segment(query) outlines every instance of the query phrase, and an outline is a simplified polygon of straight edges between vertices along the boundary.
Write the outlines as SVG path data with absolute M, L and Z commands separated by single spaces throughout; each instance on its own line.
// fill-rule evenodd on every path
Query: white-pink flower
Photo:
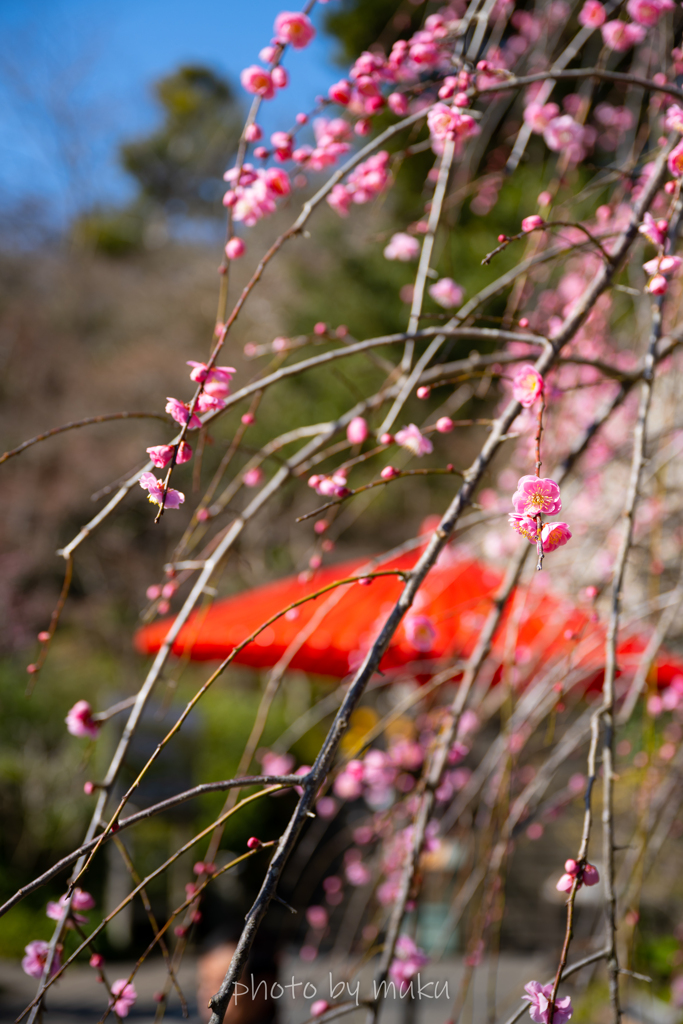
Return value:
M 515 513 L 510 513 L 508 517 L 509 524 L 513 530 L 533 544 L 537 542 L 537 527 L 536 520 L 532 517 L 526 515 Z
M 648 211 L 644 215 L 643 223 L 639 226 L 638 230 L 642 234 L 653 244 L 658 246 L 663 244 L 667 236 L 668 224 L 666 220 L 662 219 L 656 221 Z M 683 116 L 683 109 L 677 108 L 681 110 Z
M 585 134 L 585 128 L 573 119 L 568 113 L 553 119 L 544 131 L 543 136 L 547 146 L 553 151 L 566 153 L 572 163 L 578 163 L 585 154 L 584 144 Z
M 543 392 L 543 378 L 531 364 L 525 364 L 518 369 L 513 379 L 513 396 L 523 407 L 528 408 L 532 406 L 536 400 Z
M 240 74 L 240 82 L 247 92 L 260 96 L 264 99 L 269 99 L 273 97 L 275 90 L 270 73 L 266 70 L 257 65 L 252 65 L 242 70 Z
M 168 397 L 165 411 L 171 415 L 175 421 L 182 425 L 186 423 L 189 417 L 189 409 L 187 405 L 172 397 Z M 201 422 L 197 416 L 193 412 L 189 425 L 189 429 L 197 429 L 201 426 Z
M 524 985 L 526 994 L 522 998 L 530 1003 L 529 1010 L 530 1016 L 534 1024 L 548 1024 L 550 1001 L 553 990 L 553 983 L 544 986 L 535 980 Z M 556 1000 L 553 1011 L 553 1024 L 566 1024 L 573 1014 L 570 997 L 566 996 Z
M 65 720 L 68 732 L 77 737 L 85 737 L 96 739 L 99 733 L 100 727 L 100 723 L 94 720 L 92 716 L 92 709 L 89 703 L 84 700 L 80 700 L 70 709 Z
M 427 615 L 416 613 L 406 615 L 404 626 L 406 637 L 409 643 L 418 651 L 422 653 L 427 653 L 432 649 L 437 635 L 437 631 L 431 619 Z
M 137 993 L 133 984 L 128 982 L 127 979 L 118 979 L 112 983 L 111 992 L 115 998 L 111 1003 L 113 1011 L 120 1017 L 126 1017 L 137 998 Z
M 512 502 L 516 513 L 525 516 L 534 516 L 540 513 L 547 514 L 555 514 L 561 510 L 561 502 L 560 489 L 556 482 L 549 478 L 540 478 L 533 475 L 525 475 L 518 480 L 517 489 L 513 495 Z
M 162 482 L 157 479 L 152 473 L 148 473 L 141 474 L 139 481 L 141 488 L 148 491 L 148 500 L 152 503 L 161 505 L 163 500 L 164 507 L 170 509 L 178 509 L 185 499 L 184 494 L 172 488 L 168 488 L 164 497 Z
M 617 20 L 613 20 L 602 24 L 601 31 L 604 43 L 607 47 L 617 52 L 625 52 L 645 39 L 646 29 L 642 26 Z
M 530 215 L 524 218 L 521 223 L 522 232 L 530 232 L 544 225 L 544 220 L 540 215 L 534 214 L 535 215 Z
M 385 258 L 389 260 L 396 260 L 407 262 L 417 258 L 420 252 L 420 246 L 418 241 L 412 236 L 404 232 L 398 232 L 393 235 L 385 248 L 383 253 Z
M 683 108 L 677 104 L 673 104 L 667 108 L 665 122 L 664 122 L 666 130 L 675 130 L 683 134 Z
M 559 522 L 552 522 L 544 524 L 541 531 L 541 536 L 543 551 L 547 553 L 551 552 L 564 545 L 571 539 L 572 535 L 567 523 Z
M 673 0 L 627 0 L 626 9 L 631 18 L 640 25 L 648 27 L 653 27 L 659 20 L 666 11 L 676 9 Z
M 433 285 L 429 286 L 428 291 L 432 299 L 444 308 L 448 309 L 457 306 L 461 303 L 464 296 L 464 289 L 451 278 L 442 278 Z
M 34 978 L 41 979 L 47 959 L 49 944 L 43 940 L 32 940 L 25 948 L 25 955 L 22 959 L 21 964 L 23 971 L 28 975 Z M 59 970 L 61 965 L 59 951 L 56 950 L 53 958 L 51 970 L 51 976 Z
M 683 261 L 680 257 L 674 256 L 661 256 L 650 260 L 643 264 L 643 268 L 648 275 L 659 274 L 667 274 L 674 273 L 679 270 Z
M 607 15 L 603 4 L 597 0 L 586 0 L 578 16 L 579 23 L 583 26 L 597 28 L 602 26 L 606 20 Z
M 282 44 L 288 44 L 297 49 L 303 48 L 309 44 L 315 35 L 315 30 L 308 16 L 301 12 L 284 12 L 278 13 L 274 25 L 275 39 Z
M 429 962 L 429 958 L 410 936 L 403 934 L 396 940 L 395 951 L 395 957 L 389 969 L 389 977 L 400 987 L 410 981 L 418 972 L 424 966 Z
M 348 441 L 353 445 L 362 444 L 367 439 L 369 432 L 366 420 L 363 417 L 359 416 L 354 418 L 348 423 L 346 432 Z
M 414 424 L 410 424 L 403 428 L 396 433 L 395 438 L 396 443 L 418 457 L 431 453 L 433 449 L 431 441 L 421 433 L 420 429 Z
M 548 103 L 544 105 L 534 102 L 530 102 L 526 107 L 524 111 L 524 121 L 529 124 L 533 132 L 538 134 L 542 134 L 553 120 L 560 114 L 560 109 L 558 105 L 554 103 Z

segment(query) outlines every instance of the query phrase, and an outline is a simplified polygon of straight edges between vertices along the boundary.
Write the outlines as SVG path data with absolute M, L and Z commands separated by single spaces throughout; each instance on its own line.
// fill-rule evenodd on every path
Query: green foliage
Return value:
M 209 69 L 198 66 L 186 66 L 156 83 L 155 91 L 164 113 L 164 124 L 147 138 L 126 144 L 121 149 L 122 164 L 139 182 L 143 195 L 165 205 L 173 202 L 178 212 L 206 213 L 213 210 L 221 189 L 221 177 L 230 156 L 236 149 L 241 131 L 241 110 L 228 83 Z

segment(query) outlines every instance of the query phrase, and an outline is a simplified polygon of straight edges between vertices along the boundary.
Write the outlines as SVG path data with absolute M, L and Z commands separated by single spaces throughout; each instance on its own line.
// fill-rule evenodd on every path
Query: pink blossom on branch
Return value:
M 420 947 L 419 948 L 410 936 L 403 934 L 396 940 L 395 951 L 395 957 L 390 966 L 389 971 L 390 979 L 400 986 L 409 983 L 419 970 L 429 962 L 429 958 Z
M 532 406 L 538 397 L 542 396 L 544 387 L 543 378 L 531 364 L 526 364 L 519 368 L 513 379 L 513 396 L 524 408 L 528 408 Z
M 649 212 L 645 212 L 643 222 L 638 228 L 639 232 L 645 236 L 653 244 L 659 246 L 663 244 L 667 236 L 668 222 L 663 219 L 655 220 Z
M 543 226 L 545 222 L 540 215 L 534 214 L 524 218 L 521 223 L 522 231 L 527 233 Z
M 405 619 L 404 626 L 406 637 L 409 643 L 418 651 L 422 653 L 427 653 L 432 649 L 437 635 L 437 631 L 431 619 L 427 616 L 423 614 L 408 614 Z
M 188 421 L 189 415 L 189 409 L 187 405 L 172 397 L 168 397 L 165 411 L 171 415 L 174 420 L 182 425 Z M 197 429 L 201 426 L 201 422 L 197 416 L 193 413 L 189 423 L 189 429 Z
M 127 979 L 118 979 L 112 983 L 111 990 L 112 995 L 115 997 L 111 1004 L 115 1014 L 121 1017 L 127 1017 L 131 1008 L 137 999 L 137 993 L 133 983 L 128 983 Z
M 421 433 L 418 427 L 414 423 L 407 426 L 396 432 L 395 437 L 396 443 L 410 452 L 415 456 L 420 457 L 433 451 L 433 447 L 431 441 Z
M 670 172 L 674 177 L 681 177 L 683 174 L 683 140 L 671 151 L 667 160 L 667 165 Z
M 353 418 L 349 423 L 347 427 L 347 438 L 350 443 L 355 445 L 364 443 L 368 436 L 369 432 L 366 420 L 362 417 L 358 416 Z
M 664 125 L 667 130 L 674 130 L 683 133 L 683 108 L 677 104 L 673 104 L 667 108 Z
M 277 42 L 290 45 L 296 49 L 304 48 L 311 42 L 315 35 L 315 30 L 308 16 L 301 12 L 288 12 L 284 11 L 277 15 L 274 25 L 274 32 Z
M 662 16 L 667 11 L 676 9 L 673 0 L 628 0 L 626 7 L 627 12 L 633 20 L 642 26 L 651 27 L 655 26 Z
M 48 954 L 49 944 L 43 940 L 32 940 L 25 948 L 25 955 L 22 959 L 21 963 L 22 969 L 26 974 L 34 978 L 40 979 L 42 977 Z M 54 955 L 50 974 L 53 975 L 60 969 L 61 964 L 59 952 L 57 949 Z
M 646 30 L 643 26 L 612 19 L 601 26 L 601 32 L 605 46 L 617 52 L 626 52 L 633 46 L 641 43 L 645 39 Z
M 457 306 L 461 303 L 464 296 L 464 289 L 451 278 L 442 278 L 434 284 L 428 287 L 428 292 L 432 299 L 444 308 L 448 309 Z
M 92 709 L 89 703 L 84 700 L 80 700 L 70 709 L 65 720 L 68 732 L 77 737 L 87 737 L 93 739 L 97 739 L 100 729 L 100 723 L 94 720 L 92 716 Z
M 148 500 L 152 503 L 162 506 L 162 500 L 165 508 L 172 509 L 178 509 L 185 499 L 184 494 L 172 488 L 168 488 L 164 497 L 162 483 L 151 473 L 142 473 L 139 481 L 141 488 L 148 491 Z
M 579 23 L 583 26 L 597 28 L 602 26 L 606 20 L 607 15 L 603 4 L 596 0 L 586 0 L 578 16 Z
M 682 257 L 672 256 L 664 256 L 652 259 L 643 264 L 643 268 L 648 275 L 674 273 L 679 270 L 683 262 Z
M 537 527 L 536 520 L 532 517 L 520 514 L 512 513 L 508 516 L 509 525 L 513 528 L 513 530 L 533 544 L 537 542 Z
M 252 65 L 242 70 L 240 74 L 240 80 L 243 87 L 249 93 L 260 96 L 264 99 L 269 99 L 273 97 L 275 91 L 270 72 L 257 65 Z
M 531 1019 L 535 1024 L 548 1024 L 550 1003 L 553 990 L 553 983 L 544 986 L 536 981 L 531 981 L 524 986 L 526 994 L 521 998 L 530 1002 L 529 1011 Z M 573 1014 L 570 997 L 566 996 L 556 1000 L 553 1010 L 553 1024 L 566 1024 Z
M 578 163 L 585 155 L 584 143 L 585 139 L 585 128 L 577 122 L 570 115 L 566 114 L 553 119 L 544 131 L 543 136 L 548 148 L 555 152 L 562 152 L 567 155 L 571 163 Z
M 420 252 L 420 244 L 414 237 L 404 232 L 398 232 L 393 235 L 385 248 L 383 253 L 385 258 L 389 260 L 395 260 L 406 262 L 416 259 Z
M 572 535 L 567 523 L 559 522 L 551 522 L 543 525 L 541 532 L 541 536 L 543 551 L 547 553 L 551 552 L 564 545 L 571 539 Z
M 549 478 L 540 478 L 533 475 L 525 475 L 520 478 L 517 484 L 517 489 L 512 497 L 513 506 L 518 514 L 532 517 L 540 513 L 545 514 L 555 514 L 561 510 L 561 502 L 560 489 L 556 482 Z

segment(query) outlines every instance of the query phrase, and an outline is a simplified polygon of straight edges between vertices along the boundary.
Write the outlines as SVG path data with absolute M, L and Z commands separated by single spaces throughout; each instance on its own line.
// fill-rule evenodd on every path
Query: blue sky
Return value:
M 184 63 L 204 63 L 229 78 L 242 95 L 238 74 L 244 66 L 258 61 L 258 50 L 270 41 L 275 15 L 282 9 L 298 9 L 299 4 L 280 0 L 4 0 L 0 5 L 0 146 L 0 206 L 7 207 L 24 198 L 48 204 L 58 220 L 91 201 L 121 201 L 133 193 L 132 185 L 116 164 L 117 143 L 144 133 L 158 123 L 159 115 L 150 91 L 153 81 Z M 306 51 L 289 51 L 284 62 L 290 74 L 290 86 L 265 105 L 260 120 L 266 132 L 290 127 L 294 113 L 311 108 L 314 98 L 342 75 L 331 59 L 336 42 L 320 32 Z M 318 26 L 326 9 L 318 7 L 311 15 Z

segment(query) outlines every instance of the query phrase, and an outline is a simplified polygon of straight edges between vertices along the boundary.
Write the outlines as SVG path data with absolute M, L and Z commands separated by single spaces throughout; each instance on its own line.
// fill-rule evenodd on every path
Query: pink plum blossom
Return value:
M 139 480 L 141 488 L 148 491 L 148 500 L 152 503 L 162 505 L 166 508 L 171 509 L 178 509 L 185 499 L 184 494 L 172 488 L 168 488 L 164 497 L 162 482 L 157 479 L 152 473 L 142 473 Z
M 278 13 L 274 25 L 274 32 L 277 42 L 290 45 L 297 49 L 305 48 L 315 36 L 315 30 L 308 16 L 301 12 L 285 12 Z
M 544 986 L 535 980 L 525 984 L 526 995 L 521 998 L 529 1002 L 529 1013 L 534 1024 L 548 1024 L 550 1003 L 554 986 L 552 982 Z M 566 996 L 556 1000 L 553 1011 L 553 1024 L 566 1024 L 573 1014 L 570 997 Z
M 233 237 L 226 243 L 225 250 L 226 257 L 230 260 L 241 258 L 244 255 L 246 248 L 244 241 L 238 237 Z
M 390 966 L 389 973 L 390 979 L 400 986 L 407 983 L 429 962 L 429 958 L 420 947 L 418 947 L 412 938 L 405 934 L 401 934 L 396 941 L 395 950 L 395 957 Z
M 535 519 L 526 515 L 511 513 L 508 517 L 509 524 L 513 530 L 525 538 L 531 543 L 535 544 L 537 540 L 537 525 Z
M 421 614 L 410 614 L 406 616 L 404 625 L 406 637 L 409 643 L 419 652 L 426 653 L 432 649 L 437 633 L 436 629 L 432 621 L 428 616 Z
M 323 930 L 327 927 L 329 919 L 328 913 L 324 907 L 318 905 L 308 906 L 305 914 L 308 924 L 315 930 Z
M 516 513 L 527 516 L 534 516 L 540 513 L 547 514 L 555 514 L 561 510 L 561 503 L 560 490 L 556 482 L 549 478 L 540 478 L 533 475 L 525 475 L 520 478 L 517 484 L 517 489 L 513 495 L 512 500 Z
M 196 410 L 200 413 L 215 412 L 225 408 L 226 403 L 223 398 L 217 397 L 205 390 L 198 396 L 196 404 Z
M 542 395 L 544 386 L 543 378 L 533 366 L 528 363 L 519 368 L 513 379 L 513 397 L 517 401 L 525 408 L 531 407 L 539 396 Z
M 608 48 L 618 52 L 625 52 L 633 46 L 644 41 L 646 34 L 646 29 L 642 26 L 617 20 L 613 20 L 602 24 L 601 31 L 604 43 Z
M 444 308 L 448 309 L 457 306 L 461 303 L 464 296 L 464 289 L 451 278 L 446 277 L 439 280 L 428 288 L 429 295 L 438 304 Z
M 151 461 L 156 468 L 164 468 L 172 461 L 174 450 L 174 445 L 162 445 L 158 446 L 148 447 L 146 450 L 149 455 Z
M 355 800 L 362 794 L 363 764 L 358 760 L 352 760 L 351 759 L 334 781 L 334 793 L 342 799 Z
M 431 441 L 425 436 L 421 432 L 415 424 L 411 424 L 396 432 L 395 439 L 396 443 L 410 452 L 415 456 L 420 457 L 433 451 L 433 447 Z
M 25 948 L 25 955 L 22 959 L 21 964 L 23 971 L 28 975 L 34 978 L 41 979 L 47 960 L 49 946 L 48 942 L 41 940 L 32 940 Z M 51 976 L 59 970 L 61 965 L 59 951 L 56 949 L 53 959 L 51 970 Z
M 153 464 L 157 468 L 164 468 L 169 465 L 173 458 L 173 453 L 177 446 L 171 445 L 161 445 L 147 448 L 146 450 Z M 192 448 L 184 441 L 177 447 L 176 460 L 176 464 L 181 464 L 189 461 L 192 457 Z
M 603 4 L 596 0 L 586 0 L 578 16 L 579 23 L 583 26 L 597 28 L 602 26 L 606 20 L 607 15 Z
M 329 1009 L 329 1005 L 327 1001 L 323 999 L 314 1001 L 311 1005 L 310 1012 L 312 1017 L 317 1017 L 321 1016 Z
M 271 70 L 271 79 L 275 88 L 281 89 L 287 87 L 289 81 L 289 77 L 286 69 L 278 65 Z
M 655 220 L 649 212 L 645 212 L 643 222 L 638 229 L 652 244 L 659 246 L 663 244 L 667 235 L 668 224 L 666 220 Z M 683 116 L 683 109 L 681 113 Z
M 660 274 L 656 274 L 651 279 L 646 286 L 646 290 L 650 293 L 658 296 L 665 295 L 668 290 L 668 283 L 666 278 Z
M 436 430 L 440 433 L 450 433 L 454 428 L 454 424 L 452 419 L 448 416 L 444 416 L 439 418 L 436 423 Z
M 648 275 L 674 273 L 679 270 L 683 261 L 680 257 L 674 256 L 664 256 L 652 259 L 643 264 L 643 268 Z
M 548 148 L 553 151 L 566 153 L 572 163 L 578 163 L 585 154 L 584 144 L 585 136 L 585 128 L 573 119 L 568 113 L 553 119 L 544 131 L 543 136 Z
M 450 107 L 443 103 L 437 103 L 429 111 L 427 118 L 428 127 L 433 140 L 442 142 L 448 139 L 453 140 L 457 138 L 465 139 L 471 136 L 479 134 L 480 129 L 475 120 L 468 114 L 463 114 L 457 109 Z
M 558 105 L 554 103 L 548 103 L 544 105 L 535 102 L 531 102 L 526 107 L 524 111 L 524 121 L 529 124 L 533 132 L 538 134 L 542 134 L 553 120 L 560 114 L 560 109 Z
M 530 232 L 544 225 L 544 219 L 539 215 L 535 214 L 526 217 L 521 221 L 522 232 Z
M 393 235 L 384 250 L 384 255 L 386 259 L 407 262 L 417 258 L 420 252 L 420 246 L 418 240 L 404 232 L 398 232 Z
M 165 411 L 171 415 L 174 420 L 182 425 L 188 421 L 189 415 L 189 409 L 187 405 L 172 397 L 168 397 Z M 197 429 L 201 426 L 201 422 L 197 416 L 193 413 L 189 423 L 189 429 Z
M 137 993 L 133 984 L 128 982 L 127 979 L 118 979 L 112 983 L 111 992 L 115 998 L 112 1002 L 112 1008 L 119 1017 L 127 1017 L 131 1008 L 137 999 Z
M 78 923 L 82 924 L 86 922 L 87 918 L 80 912 L 93 909 L 95 905 L 95 901 L 92 895 L 77 887 L 74 890 L 71 901 L 71 915 Z M 68 896 L 64 895 L 57 902 L 51 901 L 47 904 L 46 914 L 48 918 L 59 921 L 60 920 L 68 901 Z
M 253 467 L 246 471 L 243 476 L 243 481 L 246 487 L 256 487 L 261 483 L 264 477 L 263 471 L 258 467 Z
M 670 172 L 674 177 L 681 177 L 683 174 L 683 139 L 670 153 L 667 160 L 667 165 Z
M 347 438 L 350 443 L 354 445 L 361 444 L 367 439 L 369 432 L 366 420 L 362 417 L 358 416 L 353 418 L 349 423 L 347 427 Z
M 252 65 L 242 70 L 240 74 L 240 80 L 243 87 L 249 93 L 260 96 L 264 99 L 269 99 L 273 97 L 275 91 L 270 72 L 257 65 Z
M 350 84 L 347 80 L 343 79 L 328 88 L 328 97 L 334 102 L 345 107 L 350 102 L 352 93 L 352 88 Z
M 667 108 L 665 122 L 665 128 L 668 130 L 674 130 L 683 133 L 683 108 L 677 104 L 673 104 Z
M 229 392 L 229 385 L 232 377 L 236 372 L 235 367 L 223 366 L 216 366 L 209 368 L 207 364 L 190 359 L 186 364 L 193 367 L 190 376 L 191 380 L 204 384 L 205 390 L 217 397 L 226 397 Z
M 543 525 L 541 532 L 541 538 L 543 551 L 547 553 L 553 551 L 567 543 L 572 537 L 568 524 L 560 522 L 551 522 Z
M 293 756 L 287 753 L 281 754 L 270 751 L 264 751 L 259 757 L 264 774 L 278 776 L 288 775 L 293 767 L 295 762 Z
M 354 887 L 360 887 L 368 884 L 372 877 L 371 873 L 368 867 L 359 860 L 350 860 L 345 867 L 345 873 L 347 881 Z
M 100 723 L 94 720 L 92 716 L 92 709 L 89 703 L 84 700 L 80 700 L 70 709 L 65 720 L 68 732 L 77 737 L 87 737 L 93 739 L 97 739 L 100 729 Z
M 643 26 L 650 27 L 655 26 L 664 13 L 675 8 L 674 0 L 628 0 L 626 7 L 627 12 L 634 21 Z

